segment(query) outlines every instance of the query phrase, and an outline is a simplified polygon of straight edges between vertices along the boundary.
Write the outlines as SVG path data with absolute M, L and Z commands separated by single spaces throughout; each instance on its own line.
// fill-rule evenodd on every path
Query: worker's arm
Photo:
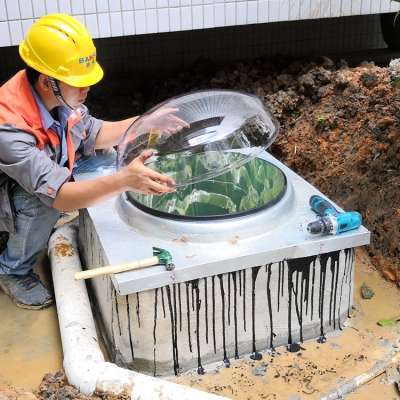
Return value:
M 122 136 L 128 128 L 139 116 L 136 116 L 131 118 L 119 121 L 114 122 L 104 121 L 97 135 L 95 143 L 95 149 L 105 149 L 109 148 L 118 144 Z
M 165 107 L 167 108 L 162 108 L 146 116 L 142 117 L 141 123 L 139 128 L 139 132 L 147 132 L 151 129 L 157 129 L 171 134 L 176 132 L 185 127 L 189 127 L 189 124 L 176 116 L 175 113 L 179 110 L 176 108 Z M 109 148 L 118 144 L 122 136 L 132 123 L 140 117 L 136 116 L 125 120 L 114 122 L 104 121 L 97 135 L 95 143 L 95 149 L 104 149 Z
M 145 160 L 153 155 L 151 151 L 143 152 L 143 153 L 131 162 L 128 166 L 112 175 L 100 177 L 95 179 L 77 182 L 69 182 L 65 183 L 61 186 L 53 203 L 53 207 L 61 211 L 68 211 L 88 207 L 119 193 L 130 190 L 141 193 L 158 195 L 174 191 L 175 182 L 170 178 L 160 174 L 144 165 Z

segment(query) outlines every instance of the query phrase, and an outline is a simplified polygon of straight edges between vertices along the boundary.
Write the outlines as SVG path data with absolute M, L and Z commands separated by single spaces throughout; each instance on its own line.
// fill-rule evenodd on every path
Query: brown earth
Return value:
M 30 392 L 23 389 L 14 387 L 7 385 L 0 385 L 0 400 L 70 400 L 74 399 L 79 400 L 129 400 L 131 395 L 115 395 L 96 393 L 92 396 L 86 396 L 82 394 L 75 388 L 69 385 L 63 372 L 58 372 L 55 374 L 46 374 L 43 378 L 43 380 L 38 389 L 35 393 Z
M 158 102 L 174 95 L 197 89 L 220 88 L 243 90 L 258 95 L 270 108 L 281 124 L 281 133 L 271 152 L 347 210 L 358 210 L 363 216 L 365 225 L 374 233 L 368 251 L 376 268 L 388 279 L 400 285 L 400 99 L 400 67 L 387 68 L 368 63 L 350 69 L 344 61 L 335 63 L 325 57 L 316 61 L 260 60 L 248 64 L 242 63 L 219 70 L 210 62 L 200 61 L 193 69 L 174 78 L 152 83 L 152 87 L 131 88 L 128 80 L 121 84 L 121 79 L 107 82 L 108 88 L 101 87 L 94 91 L 89 107 L 94 115 L 113 120 L 141 113 Z M 343 347 L 344 355 L 338 355 L 335 361 L 316 366 L 322 379 L 312 386 L 310 379 L 316 364 L 309 357 L 284 354 L 280 361 L 267 360 L 267 369 L 275 372 L 258 387 L 260 396 L 251 398 L 276 399 L 276 395 L 261 395 L 270 384 L 283 380 L 289 391 L 305 394 L 315 388 L 323 390 L 328 378 L 339 365 L 347 365 L 350 373 L 363 372 L 377 354 L 363 357 L 377 334 L 372 327 L 361 326 L 349 331 L 356 335 L 349 343 L 361 342 L 359 335 L 371 339 L 362 350 L 346 348 L 345 340 L 338 345 Z M 75 389 L 66 385 L 64 376 L 60 374 L 46 376 L 35 396 L 22 390 L 0 387 L 0 399 L 93 399 L 114 399 L 101 394 L 90 397 L 80 395 Z M 212 385 L 214 377 L 182 379 L 185 383 L 237 398 L 246 398 L 233 393 L 239 385 L 254 390 L 254 383 L 249 374 L 256 365 L 250 365 L 245 361 L 238 374 L 228 375 L 229 383 L 218 376 L 219 385 Z M 330 359 L 334 346 L 327 345 L 326 360 Z M 374 390 L 378 399 L 383 389 L 378 385 Z M 396 392 L 386 392 L 387 399 L 396 398 Z M 114 93 L 108 102 L 104 101 L 104 93 Z M 298 385 L 299 391 L 291 389 L 292 385 Z M 383 317 L 377 310 L 376 318 Z M 295 362 L 287 357 L 298 357 Z M 373 398 L 361 395 L 360 399 Z M 311 351 L 314 345 L 306 345 Z
M 278 111 L 282 110 L 283 131 L 273 150 L 288 165 L 347 210 L 358 210 L 363 216 L 365 224 L 373 233 L 369 251 L 375 265 L 385 277 L 400 284 L 400 107 L 400 94 L 396 72 L 392 73 L 388 68 L 382 68 L 368 64 L 353 69 L 343 68 L 330 74 L 328 69 L 316 67 L 298 78 L 299 85 L 297 95 L 291 96 L 289 102 L 281 99 L 277 94 L 265 96 Z M 294 102 L 299 104 L 300 116 L 286 109 Z M 307 90 L 312 96 L 304 102 L 301 95 Z M 321 96 L 315 103 L 313 96 Z

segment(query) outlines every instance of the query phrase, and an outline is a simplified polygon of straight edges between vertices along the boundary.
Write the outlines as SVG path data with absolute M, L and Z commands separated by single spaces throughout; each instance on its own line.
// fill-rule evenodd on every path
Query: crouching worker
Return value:
M 102 79 L 104 73 L 96 60 L 96 50 L 89 34 L 84 26 L 71 16 L 60 14 L 43 16 L 33 24 L 19 47 L 19 53 L 27 67 L 16 74 L 0 88 L 0 232 L 9 232 L 6 248 L 0 253 L 0 287 L 20 308 L 39 309 L 49 306 L 53 301 L 51 294 L 32 270 L 41 251 L 46 247 L 51 232 L 61 212 L 84 208 L 126 190 L 131 190 L 149 194 L 163 194 L 171 191 L 174 183 L 171 179 L 148 168 L 143 164 L 152 152 L 143 153 L 125 168 L 111 175 L 79 182 L 71 181 L 72 170 L 95 155 L 96 149 L 110 148 L 118 143 L 121 136 L 136 117 L 117 122 L 105 122 L 90 116 L 87 108 L 83 105 L 90 87 Z M 174 122 L 179 125 L 177 117 Z

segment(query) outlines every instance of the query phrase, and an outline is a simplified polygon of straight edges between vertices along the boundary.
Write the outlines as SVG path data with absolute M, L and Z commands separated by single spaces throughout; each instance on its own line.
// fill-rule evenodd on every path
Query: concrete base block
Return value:
M 293 345 L 309 338 L 319 338 L 323 341 L 326 332 L 341 328 L 352 306 L 353 286 L 354 249 L 350 248 L 301 258 L 290 259 L 243 268 L 235 264 L 231 272 L 173 284 L 125 295 L 118 295 L 109 276 L 99 277 L 91 281 L 95 298 L 94 303 L 111 356 L 119 365 L 154 375 L 168 375 L 197 367 L 200 374 L 203 370 L 203 365 L 217 361 L 223 361 L 229 366 L 229 360 L 252 352 L 256 359 L 260 350 L 271 349 L 279 345 Z M 80 217 L 80 248 L 83 265 L 96 266 L 110 264 L 88 212 L 84 210 Z

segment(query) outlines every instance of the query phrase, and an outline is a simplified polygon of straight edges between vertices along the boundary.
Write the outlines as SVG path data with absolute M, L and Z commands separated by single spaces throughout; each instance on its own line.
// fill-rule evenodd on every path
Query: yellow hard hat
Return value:
M 96 60 L 96 49 L 90 36 L 87 30 L 77 19 L 65 14 L 50 14 L 42 17 L 33 24 L 27 33 L 25 39 L 19 44 L 19 54 L 26 64 L 35 70 L 75 87 L 87 87 L 95 84 L 101 80 L 104 72 Z

